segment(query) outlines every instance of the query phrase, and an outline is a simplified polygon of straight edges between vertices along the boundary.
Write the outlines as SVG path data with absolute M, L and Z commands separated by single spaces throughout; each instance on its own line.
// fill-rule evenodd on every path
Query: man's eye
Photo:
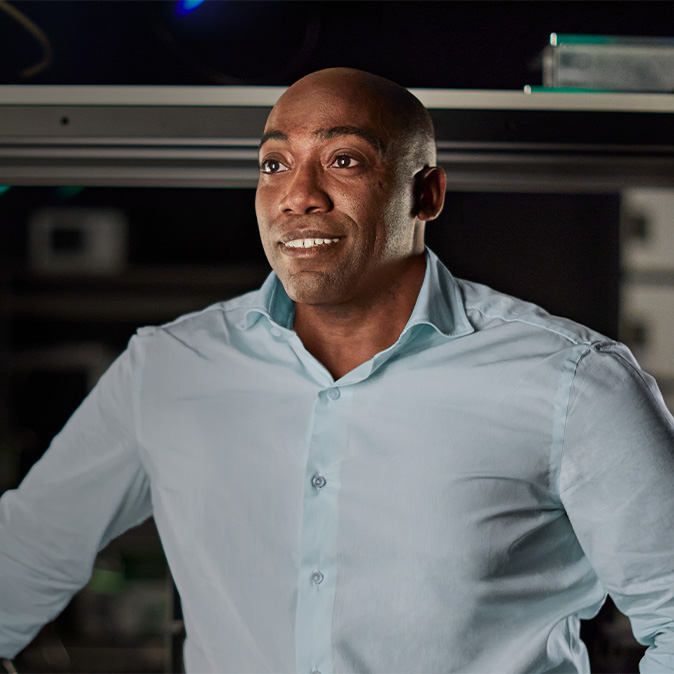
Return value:
M 288 169 L 285 165 L 278 160 L 274 159 L 267 159 L 261 163 L 260 167 L 262 172 L 271 174 L 276 173 L 287 171 Z
M 342 154 L 344 155 L 338 155 L 334 160 L 331 166 L 337 168 L 352 168 L 357 166 L 361 163 L 359 161 L 349 155 Z

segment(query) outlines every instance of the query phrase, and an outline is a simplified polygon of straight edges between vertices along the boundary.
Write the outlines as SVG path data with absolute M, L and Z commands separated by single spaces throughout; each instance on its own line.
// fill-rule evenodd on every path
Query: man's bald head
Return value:
M 301 100 L 308 106 L 312 106 L 312 100 L 325 100 L 321 94 L 332 93 L 369 106 L 375 110 L 379 128 L 386 134 L 385 152 L 390 157 L 396 156 L 406 159 L 405 163 L 415 172 L 427 166 L 435 166 L 436 152 L 433 123 L 428 112 L 421 102 L 405 88 L 389 80 L 364 71 L 347 68 L 329 68 L 312 73 L 300 79 L 285 92 L 274 107 L 281 106 L 293 100 Z M 273 126 L 274 110 L 267 124 Z
M 435 146 L 431 119 L 422 104 L 407 90 L 383 78 L 360 71 L 340 68 L 319 71 L 302 78 L 285 92 L 270 113 L 260 144 L 259 162 L 261 171 L 256 194 L 256 209 L 262 242 L 269 261 L 295 306 L 366 310 L 404 294 L 411 288 L 414 296 L 424 276 L 424 226 L 441 212 L 446 186 L 444 170 L 435 166 Z

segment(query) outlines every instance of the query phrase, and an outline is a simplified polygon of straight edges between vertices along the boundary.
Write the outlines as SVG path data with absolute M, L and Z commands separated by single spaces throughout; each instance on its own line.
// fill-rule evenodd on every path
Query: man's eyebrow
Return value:
M 265 132 L 262 136 L 258 147 L 261 148 L 263 144 L 270 140 L 278 140 L 287 141 L 289 137 L 285 133 L 279 130 L 272 130 Z
M 347 125 L 343 126 L 337 126 L 325 129 L 319 129 L 313 133 L 321 139 L 327 140 L 344 135 L 355 135 L 361 137 L 373 147 L 381 156 L 385 156 L 385 146 L 380 138 L 364 129 L 354 126 Z
M 327 140 L 346 135 L 355 135 L 362 138 L 367 142 L 383 157 L 386 150 L 384 143 L 375 135 L 360 127 L 348 125 L 343 125 L 323 129 L 319 129 L 314 132 L 314 135 L 323 140 Z M 258 147 L 261 148 L 267 141 L 271 140 L 288 141 L 289 138 L 287 134 L 279 130 L 272 129 L 263 134 Z

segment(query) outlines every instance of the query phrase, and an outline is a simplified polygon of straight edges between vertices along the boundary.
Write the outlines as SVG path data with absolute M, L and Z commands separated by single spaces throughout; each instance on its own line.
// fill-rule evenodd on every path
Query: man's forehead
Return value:
M 364 140 L 374 148 L 379 154 L 383 155 L 386 150 L 386 143 L 384 138 L 383 138 L 373 130 L 354 125 L 336 125 L 334 126 L 317 128 L 311 131 L 311 135 L 318 140 L 325 140 L 325 141 L 344 136 L 353 136 L 358 137 Z M 269 141 L 275 140 L 283 142 L 289 142 L 291 138 L 289 134 L 282 130 L 273 128 L 264 132 L 261 138 L 259 146 L 260 148 Z
M 334 128 L 352 128 L 369 141 L 376 138 L 380 143 L 392 133 L 391 125 L 396 121 L 389 108 L 389 103 L 374 90 L 354 82 L 331 78 L 326 82 L 321 78 L 305 78 L 288 89 L 278 101 L 272 110 L 267 121 L 265 131 L 280 131 L 289 136 L 295 133 L 313 133 L 318 134 Z

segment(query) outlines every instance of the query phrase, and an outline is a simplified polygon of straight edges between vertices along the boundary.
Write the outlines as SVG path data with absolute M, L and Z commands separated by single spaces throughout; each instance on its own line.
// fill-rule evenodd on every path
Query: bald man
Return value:
M 261 142 L 256 209 L 263 246 L 273 271 L 260 289 L 156 328 L 141 328 L 17 491 L 6 494 L 0 504 L 0 655 L 13 657 L 88 579 L 97 551 L 123 531 L 153 515 L 181 598 L 186 626 L 185 660 L 187 672 L 474 672 L 589 672 L 588 656 L 579 635 L 579 619 L 594 616 L 609 592 L 648 649 L 641 672 L 674 671 L 674 424 L 655 385 L 624 346 L 579 325 L 475 283 L 455 279 L 424 244 L 424 227 L 442 211 L 446 176 L 435 164 L 433 129 L 428 113 L 409 92 L 372 74 L 334 68 L 309 75 L 288 89 L 271 111 Z

